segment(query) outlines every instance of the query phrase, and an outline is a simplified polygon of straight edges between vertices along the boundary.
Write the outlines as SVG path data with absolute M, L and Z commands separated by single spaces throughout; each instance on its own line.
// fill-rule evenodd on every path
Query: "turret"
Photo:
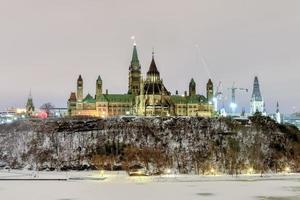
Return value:
M 79 77 L 77 80 L 77 99 L 80 103 L 83 99 L 83 80 L 80 74 Z
M 129 77 L 128 90 L 128 94 L 139 95 L 140 90 L 141 72 L 141 68 L 140 63 L 138 57 L 137 48 L 135 43 L 134 42 L 132 58 L 131 63 L 129 67 Z
M 213 91 L 213 83 L 211 79 L 209 79 L 207 85 L 206 84 L 207 98 L 208 102 L 212 103 L 213 99 L 213 94 L 214 96 Z
M 280 112 L 279 106 L 279 102 L 277 102 L 276 107 L 276 111 L 275 116 L 277 123 L 281 123 L 282 121 L 282 116 Z
M 97 81 L 96 79 L 96 99 L 99 99 L 102 94 L 102 80 L 99 74 Z
M 279 102 L 277 100 L 276 109 L 276 113 L 280 113 L 279 106 Z
M 77 101 L 76 94 L 75 92 L 71 92 L 70 96 L 67 103 L 68 107 L 68 115 L 71 116 L 72 116 L 74 110 L 76 110 L 76 103 Z
M 196 84 L 193 78 L 192 78 L 189 84 L 189 96 L 193 96 L 196 95 Z

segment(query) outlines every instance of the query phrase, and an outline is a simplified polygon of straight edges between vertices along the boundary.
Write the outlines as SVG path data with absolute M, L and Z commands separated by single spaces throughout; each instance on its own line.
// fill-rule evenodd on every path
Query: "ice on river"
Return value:
M 11 171 L 9 172 L 4 170 L 0 172 L 0 199 L 4 200 L 97 200 L 101 199 L 112 200 L 190 200 L 240 200 L 254 199 L 261 200 L 300 200 L 300 174 L 278 175 L 270 175 L 262 178 L 254 175 L 250 176 L 241 176 L 237 177 L 227 176 L 176 176 L 170 175 L 159 177 L 128 177 L 124 172 L 114 173 L 104 172 L 104 174 L 97 172 L 41 172 L 37 173 L 29 171 Z M 59 182 L 53 179 L 61 179 Z M 101 179 L 93 179 L 97 177 Z M 101 178 L 105 177 L 105 181 Z M 62 179 L 69 179 L 65 181 Z

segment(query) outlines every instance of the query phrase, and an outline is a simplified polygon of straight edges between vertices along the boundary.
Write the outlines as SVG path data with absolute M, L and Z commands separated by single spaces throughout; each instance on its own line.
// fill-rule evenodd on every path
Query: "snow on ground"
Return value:
M 128 177 L 125 172 L 116 172 L 112 173 L 106 172 L 102 173 L 94 171 L 82 172 L 41 172 L 35 173 L 31 171 L 7 171 L 2 170 L 0 173 L 0 199 L 3 200 L 98 200 L 118 200 L 122 199 L 139 200 L 195 200 L 199 199 L 208 200 L 233 200 L 237 199 L 246 200 L 256 199 L 277 200 L 300 200 L 300 174 L 292 174 L 270 175 L 263 178 L 256 175 L 235 177 L 229 176 L 180 176 L 168 175 L 160 177 Z M 66 181 L 42 181 L 2 180 L 5 179 L 32 179 L 36 180 L 45 179 L 61 179 L 70 178 Z M 106 177 L 106 180 L 92 180 L 98 177 Z M 82 180 L 73 180 L 79 178 Z

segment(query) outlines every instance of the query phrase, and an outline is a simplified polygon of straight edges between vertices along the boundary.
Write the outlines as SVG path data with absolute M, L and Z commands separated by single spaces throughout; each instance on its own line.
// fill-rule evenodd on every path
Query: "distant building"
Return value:
M 26 109 L 22 108 L 16 108 L 12 107 L 4 111 L 0 111 L 0 124 L 4 124 L 11 123 L 15 121 L 25 119 Z
M 7 109 L 7 113 L 10 113 L 16 115 L 25 115 L 26 113 L 26 108 L 18 108 L 12 107 Z
M 86 116 L 107 117 L 123 115 L 154 116 L 211 116 L 214 110 L 212 102 L 213 94 L 213 84 L 210 78 L 206 86 L 207 92 L 206 96 L 196 94 L 196 83 L 192 78 L 189 85 L 189 93 L 185 92 L 184 95 L 179 95 L 177 91 L 175 95 L 171 95 L 170 91 L 165 86 L 155 63 L 154 52 L 152 55 L 152 60 L 145 79 L 142 78 L 141 67 L 138 57 L 137 48 L 134 44 L 132 58 L 129 68 L 128 87 L 128 94 L 109 94 L 107 89 L 103 94 L 103 83 L 100 75 L 96 81 L 96 92 L 95 96 L 88 94 L 84 97 L 83 92 L 83 80 L 81 74 L 77 81 L 77 92 L 72 92 L 68 101 L 68 112 L 70 116 Z
M 300 128 L 300 115 L 294 114 L 290 115 L 285 115 L 283 118 L 283 123 L 293 124 L 294 125 L 298 127 L 299 130 Z
M 263 98 L 261 94 L 260 87 L 259 83 L 258 78 L 259 77 L 255 76 L 253 87 L 253 90 L 250 102 L 250 114 L 260 113 L 264 115 L 266 115 L 265 104 Z
M 62 118 L 68 116 L 68 109 L 66 108 L 62 108 L 52 107 L 54 108 L 50 108 L 48 112 L 47 118 Z M 40 112 L 46 112 L 42 110 L 41 110 Z

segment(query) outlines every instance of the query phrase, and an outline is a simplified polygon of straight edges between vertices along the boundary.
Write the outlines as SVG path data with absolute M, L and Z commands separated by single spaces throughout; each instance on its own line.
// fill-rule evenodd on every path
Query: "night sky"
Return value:
M 24 107 L 31 87 L 36 108 L 46 102 L 51 102 L 58 107 L 66 107 L 66 103 L 71 91 L 75 91 L 77 76 L 82 73 L 84 84 L 84 92 L 94 95 L 96 78 L 101 75 L 105 89 L 112 93 L 126 93 L 128 88 L 128 68 L 130 63 L 133 43 L 131 36 L 135 35 L 143 74 L 147 71 L 150 64 L 152 48 L 154 48 L 156 62 L 167 89 L 174 93 L 176 89 L 181 93 L 188 89 L 189 80 L 193 77 L 197 84 L 197 93 L 204 94 L 206 81 L 211 77 L 216 86 L 220 80 L 225 97 L 229 102 L 230 96 L 228 88 L 235 82 L 236 86 L 250 88 L 249 92 L 237 92 L 237 101 L 240 110 L 244 106 L 248 112 L 254 76 L 258 75 L 268 112 L 274 112 L 277 99 L 283 112 L 288 113 L 300 110 L 300 94 L 299 90 L 300 70 L 300 1 L 294 0 L 187 0 L 182 1 L 170 0 L 26 0 L 0 0 L 0 92 L 0 110 L 13 106 Z

